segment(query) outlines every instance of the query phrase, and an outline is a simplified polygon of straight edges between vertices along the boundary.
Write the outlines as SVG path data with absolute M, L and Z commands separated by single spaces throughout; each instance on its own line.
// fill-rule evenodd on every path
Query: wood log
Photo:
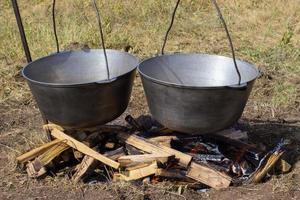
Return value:
M 50 148 L 45 152 L 39 156 L 34 160 L 36 160 L 38 159 L 40 163 L 44 166 L 50 163 L 53 159 L 59 155 L 64 151 L 68 149 L 69 147 L 66 143 L 62 142 L 56 144 Z
M 158 163 L 154 162 L 148 166 L 141 168 L 128 171 L 127 180 L 135 180 L 149 176 L 155 174 L 155 173 L 157 169 L 157 164 Z
M 140 163 L 151 163 L 154 161 L 155 161 L 159 162 L 163 164 L 168 162 L 169 161 L 173 158 L 174 160 L 175 156 L 174 155 L 172 156 L 166 155 L 168 156 L 162 156 L 159 154 L 144 154 L 142 155 L 129 155 L 123 156 L 118 158 L 118 161 L 122 167 L 126 167 L 139 164 Z
M 86 145 L 81 142 L 78 141 L 59 130 L 54 128 L 53 130 L 52 128 L 51 135 L 54 137 L 58 139 L 63 140 L 70 146 L 75 149 L 98 160 L 103 163 L 114 168 L 114 169 L 118 169 L 120 165 L 120 164 L 108 158 L 101 154 L 90 148 Z
M 72 180 L 76 183 L 84 176 L 89 175 L 89 173 L 95 169 L 99 164 L 99 162 L 92 157 L 85 155 L 81 163 L 77 166 L 75 170 L 75 174 L 72 176 Z M 120 157 L 125 155 L 124 148 L 122 147 L 119 148 L 105 153 L 104 156 L 106 156 L 113 160 L 117 160 Z
M 59 131 L 63 131 L 66 130 L 62 127 L 56 124 L 50 123 L 46 124 L 44 124 L 43 127 L 44 130 L 50 130 L 50 131 L 55 128 L 56 129 L 61 130 Z
M 228 188 L 231 182 L 232 178 L 227 175 L 220 172 L 214 169 L 204 165 L 193 162 L 191 162 L 190 168 L 189 168 L 187 173 L 187 177 L 189 177 L 200 182 L 216 189 Z
M 265 176 L 273 167 L 278 160 L 280 159 L 284 152 L 283 150 L 282 152 L 276 153 L 271 154 L 264 165 L 263 165 L 258 169 L 251 176 L 247 182 L 250 183 L 259 183 Z
M 41 176 L 45 174 L 46 174 L 47 171 L 46 171 L 45 167 L 41 166 L 39 166 L 37 162 L 33 163 L 34 162 L 29 161 L 26 166 L 26 171 L 29 177 L 32 178 L 36 178 Z
M 52 141 L 44 144 L 39 147 L 36 148 L 31 150 L 28 152 L 27 152 L 16 158 L 18 162 L 23 163 L 33 159 L 38 156 L 45 152 L 46 151 L 54 145 L 62 141 L 58 139 L 56 139 Z
M 169 147 L 166 147 L 162 145 L 156 143 L 144 138 L 134 135 L 130 135 L 126 133 L 118 133 L 118 137 L 126 143 L 131 145 L 148 153 L 159 154 L 165 156 L 175 155 L 175 158 L 179 160 L 179 164 L 187 168 L 192 159 L 192 156 L 188 155 L 176 150 Z
M 163 146 L 170 147 L 171 147 L 171 142 L 175 140 L 179 140 L 177 136 L 156 136 L 158 137 L 153 137 L 149 138 L 150 141 L 155 142 Z
M 157 163 L 154 161 L 153 163 L 147 166 L 136 169 L 134 169 L 124 172 L 127 174 L 114 174 L 114 180 L 122 180 L 126 181 L 137 180 L 151 175 L 155 174 L 155 173 L 157 169 Z
M 69 146 L 61 141 L 60 142 L 55 144 L 42 154 L 37 157 L 31 162 L 30 162 L 25 166 L 27 167 L 26 170 L 28 174 L 29 177 L 37 178 L 45 174 L 46 172 L 45 166 L 50 163 L 53 159 L 69 148 Z

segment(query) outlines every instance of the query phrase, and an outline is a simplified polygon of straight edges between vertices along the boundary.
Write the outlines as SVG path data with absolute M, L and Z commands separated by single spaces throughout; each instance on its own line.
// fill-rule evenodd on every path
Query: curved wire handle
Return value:
M 231 37 L 228 30 L 226 23 L 223 17 L 219 7 L 216 1 L 217 0 L 211 0 L 215 7 L 217 11 L 219 18 L 221 21 L 223 25 L 228 38 L 232 54 L 234 65 L 239 78 L 238 83 L 240 86 L 241 82 L 241 75 L 236 62 L 234 47 L 232 41 Z
M 103 50 L 104 54 L 106 67 L 107 71 L 107 73 L 108 81 L 110 78 L 110 74 L 109 69 L 107 56 L 106 51 L 104 40 L 103 32 L 102 27 L 100 15 L 99 10 L 97 5 L 96 0 L 93 0 L 93 3 L 96 11 L 98 23 L 100 34 L 102 45 Z
M 107 77 L 108 81 L 110 78 L 110 74 L 109 69 L 107 56 L 106 51 L 104 40 L 104 38 L 102 28 L 101 20 L 98 7 L 95 0 L 93 0 L 93 3 L 96 11 L 98 23 L 100 34 L 102 45 L 103 50 L 104 54 L 106 67 L 107 71 Z M 56 28 L 55 11 L 56 0 L 53 0 L 52 7 L 52 16 L 53 28 L 56 44 L 57 49 L 57 53 L 61 52 L 60 51 L 58 39 Z
M 219 19 L 220 19 L 223 25 L 229 42 L 231 51 L 232 52 L 232 56 L 235 68 L 238 75 L 238 83 L 240 86 L 241 82 L 241 75 L 237 65 L 236 60 L 234 48 L 231 37 L 228 30 L 226 23 L 223 17 L 220 9 L 216 1 L 217 0 L 211 0 L 215 7 L 217 11 Z M 177 0 L 175 7 L 173 11 L 170 25 L 167 31 L 164 39 L 162 48 L 161 52 L 162 56 L 164 54 L 164 50 L 168 36 L 169 33 L 173 25 L 175 16 L 178 6 L 180 2 L 180 0 Z
M 164 54 L 164 50 L 168 37 L 170 31 L 173 25 L 175 17 L 176 12 L 180 2 L 180 0 L 177 0 L 175 7 L 173 11 L 171 21 L 168 29 L 165 35 L 161 51 L 162 56 Z
M 56 0 L 53 0 L 52 7 L 52 15 L 53 29 L 56 43 L 57 51 L 58 54 L 60 51 L 58 39 L 56 28 L 55 12 L 55 10 Z

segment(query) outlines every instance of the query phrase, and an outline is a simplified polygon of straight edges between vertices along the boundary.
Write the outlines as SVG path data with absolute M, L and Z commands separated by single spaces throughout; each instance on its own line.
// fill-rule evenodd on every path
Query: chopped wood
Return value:
M 45 166 L 50 163 L 53 159 L 59 155 L 64 151 L 69 148 L 69 146 L 61 141 L 58 143 L 57 143 L 49 148 L 49 149 L 39 156 L 35 158 L 32 162 L 30 162 L 25 166 L 27 167 L 26 170 L 29 176 L 29 177 L 33 177 L 36 178 L 41 176 L 46 173 L 46 171 Z
M 125 169 L 128 171 L 129 171 L 138 169 L 143 168 L 150 165 L 152 163 L 139 163 L 136 165 L 130 166 Z
M 54 137 L 58 139 L 63 140 L 70 146 L 75 149 L 98 160 L 103 163 L 116 169 L 118 169 L 120 165 L 120 164 L 108 158 L 101 154 L 90 148 L 86 145 L 81 142 L 78 141 L 59 130 L 54 128 L 53 130 L 52 128 L 51 135 Z
M 179 164 L 180 164 L 185 167 L 187 167 L 191 161 L 192 160 L 192 156 L 188 155 L 176 150 L 169 147 L 166 147 L 162 145 L 156 143 L 144 138 L 134 135 L 130 135 L 126 133 L 119 133 L 118 135 L 120 139 L 124 140 L 126 143 L 131 145 L 148 153 L 151 153 L 163 155 L 175 155 L 175 158 L 179 160 Z
M 128 155 L 140 155 L 146 153 L 144 152 L 143 151 L 128 144 L 125 144 L 126 152 L 127 150 Z
M 149 176 L 155 174 L 157 169 L 157 164 L 158 163 L 154 162 L 148 166 L 142 168 L 136 169 L 135 169 L 128 171 L 127 180 L 135 180 Z
M 173 156 L 156 154 L 143 154 L 141 155 L 129 155 L 123 156 L 119 158 L 118 159 L 119 164 L 120 162 L 120 166 L 125 167 L 135 165 L 141 163 L 151 163 L 154 161 L 156 161 L 164 164 L 165 163 L 171 160 L 172 157 L 175 158 L 174 154 Z
M 87 155 L 85 155 L 81 163 L 77 166 L 75 170 L 75 174 L 73 175 L 72 179 L 75 183 L 79 182 L 79 181 L 84 175 L 88 175 L 89 173 L 90 172 L 95 169 L 96 166 L 99 165 L 98 161 L 94 159 L 94 158 Z M 125 155 L 123 146 L 119 148 L 105 153 L 104 156 L 106 156 L 113 160 L 117 160 L 120 157 L 124 155 Z
M 48 124 L 44 124 L 43 127 L 44 130 L 50 130 L 50 131 L 55 128 L 56 129 L 61 130 L 59 131 L 63 131 L 66 130 L 62 127 L 56 124 L 50 123 Z
M 267 160 L 265 164 L 255 171 L 253 175 L 251 175 L 251 176 L 247 182 L 250 183 L 257 183 L 261 181 L 265 176 L 273 167 L 276 163 L 281 157 L 283 155 L 284 151 L 281 152 L 277 153 L 275 153 L 271 154 Z
M 79 151 L 75 150 L 73 150 L 73 152 L 75 159 L 79 160 L 83 158 L 84 156 L 84 154 Z
M 191 164 L 189 168 L 186 176 L 196 180 L 200 182 L 216 189 L 228 188 L 231 182 L 232 178 L 225 174 L 207 166 L 193 162 L 191 162 Z
M 169 135 L 171 136 L 161 136 L 153 137 L 149 138 L 150 141 L 157 142 L 168 142 L 172 140 L 179 140 L 177 136 Z
M 47 165 L 49 163 L 56 157 L 62 153 L 64 151 L 69 148 L 69 146 L 63 142 L 61 142 L 56 144 L 50 148 L 45 152 L 36 158 L 35 160 L 38 159 L 43 166 Z
M 42 166 L 38 165 L 38 162 L 36 162 L 34 163 L 29 161 L 26 166 L 26 171 L 29 177 L 34 178 L 40 177 L 41 176 L 45 174 L 46 174 L 46 170 L 45 167 L 40 167 Z
M 178 137 L 176 136 L 159 136 L 155 137 L 149 138 L 150 141 L 159 143 L 159 144 L 167 147 L 171 147 L 171 142 L 175 140 L 178 140 Z
M 290 171 L 292 167 L 291 164 L 290 164 L 286 161 L 284 159 L 280 159 L 280 169 L 282 173 L 286 173 Z
M 127 174 L 117 174 L 119 173 L 114 174 L 114 180 L 121 180 L 126 181 L 137 180 L 151 175 L 155 174 L 155 173 L 157 169 L 157 164 L 158 163 L 154 162 L 152 164 L 136 169 L 129 170 L 125 172 Z
M 27 152 L 16 158 L 18 162 L 23 163 L 33 159 L 38 156 L 40 155 L 49 149 L 49 148 L 58 143 L 62 141 L 58 139 L 56 139 L 52 141 L 44 144 L 39 147 L 36 148 L 31 150 L 32 151 Z
M 95 159 L 87 155 L 85 155 L 83 159 L 79 165 L 77 167 L 76 165 L 75 173 L 72 177 L 72 179 L 75 183 L 79 182 L 80 179 L 85 175 L 87 175 L 87 172 L 93 170 L 96 163 L 97 163 Z M 92 167 L 93 169 L 91 169 Z

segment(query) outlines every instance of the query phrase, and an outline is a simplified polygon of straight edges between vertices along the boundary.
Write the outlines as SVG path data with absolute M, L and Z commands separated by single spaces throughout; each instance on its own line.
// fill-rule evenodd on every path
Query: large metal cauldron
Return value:
M 138 64 L 138 59 L 127 53 L 114 50 L 106 50 L 109 66 L 110 80 L 107 79 L 107 71 L 103 54 L 103 50 L 83 50 L 79 51 L 60 52 L 34 61 L 27 65 L 22 71 L 23 75 L 27 80 L 31 90 L 37 102 L 39 108 L 45 118 L 54 123 L 61 125 L 65 127 L 74 128 L 88 127 L 106 123 L 116 118 L 123 113 L 128 104 L 135 75 L 135 70 Z
M 143 85 L 150 111 L 154 118 L 167 127 L 174 130 L 192 134 L 201 134 L 208 133 L 220 130 L 230 126 L 240 118 L 252 88 L 254 81 L 259 73 L 256 67 L 246 62 L 237 60 L 237 64 L 242 77 L 240 86 L 237 84 L 238 78 L 231 58 L 221 56 L 202 54 L 174 54 L 172 55 L 164 55 L 151 58 L 144 61 L 139 65 L 138 70 L 141 75 Z
M 242 114 L 255 80 L 259 74 L 258 68 L 246 62 L 235 59 L 235 54 L 234 49 L 230 35 L 223 17 L 216 1 L 212 0 L 227 35 L 232 53 L 232 58 L 214 55 L 202 54 L 185 54 L 163 55 L 168 35 L 173 24 L 176 11 L 181 0 L 177 0 L 175 8 L 172 15 L 171 23 L 166 33 L 160 56 L 153 57 L 144 61 L 139 65 L 138 70 L 141 76 L 143 85 L 150 111 L 154 118 L 162 124 L 171 129 L 182 132 L 192 134 L 199 134 L 212 133 L 230 126 L 237 121 Z

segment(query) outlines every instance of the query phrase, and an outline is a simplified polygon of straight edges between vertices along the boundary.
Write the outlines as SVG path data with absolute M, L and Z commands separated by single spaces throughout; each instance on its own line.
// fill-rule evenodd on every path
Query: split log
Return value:
M 149 138 L 150 141 L 155 142 L 159 144 L 167 147 L 171 147 L 171 142 L 175 140 L 179 140 L 177 136 L 156 136 L 158 137 L 153 137 Z
M 44 124 L 43 127 L 44 130 L 50 130 L 50 131 L 55 128 L 56 129 L 61 130 L 59 131 L 63 131 L 66 130 L 62 127 L 56 124 L 50 123 L 46 124 Z
M 136 169 L 129 170 L 125 172 L 127 174 L 114 174 L 114 180 L 120 180 L 127 181 L 136 180 L 152 175 L 156 173 L 157 168 L 157 164 L 158 163 L 154 162 L 153 163 L 147 166 Z
M 85 155 L 82 161 L 75 170 L 75 174 L 72 176 L 72 180 L 76 183 L 84 176 L 89 175 L 89 172 L 93 171 L 99 164 L 99 162 L 92 157 Z M 123 146 L 117 149 L 112 151 L 110 151 L 105 153 L 104 156 L 108 157 L 113 160 L 117 160 L 120 157 L 124 155 L 125 155 Z
M 266 159 L 266 163 L 258 168 L 251 176 L 247 181 L 249 183 L 257 183 L 261 181 L 265 176 L 273 167 L 278 160 L 280 159 L 284 152 L 283 150 L 282 152 L 270 154 L 269 156 L 270 157 Z
M 155 161 L 159 162 L 163 164 L 168 162 L 169 161 L 173 158 L 174 160 L 175 156 L 173 155 L 174 156 L 155 154 L 143 154 L 141 155 L 129 155 L 123 156 L 119 158 L 118 157 L 118 161 L 122 167 L 126 167 L 139 164 L 140 163 L 151 163 L 154 161 Z
M 56 144 L 51 147 L 45 152 L 36 158 L 31 163 L 30 161 L 27 165 L 27 169 L 26 170 L 30 178 L 31 177 L 36 178 L 41 176 L 46 173 L 46 171 L 45 166 L 50 163 L 53 159 L 59 155 L 64 151 L 69 148 L 69 146 L 61 141 L 60 142 Z
M 52 128 L 51 135 L 54 137 L 58 139 L 63 140 L 70 146 L 75 149 L 98 160 L 103 163 L 116 169 L 118 169 L 120 165 L 120 164 L 108 158 L 101 154 L 90 148 L 86 145 L 81 142 L 78 141 L 59 130 L 54 128 L 53 130 Z
M 193 162 L 192 162 L 189 169 L 188 168 L 187 177 L 191 178 L 207 185 L 216 189 L 228 188 L 231 182 L 232 178 L 214 169 L 204 165 Z
M 29 177 L 32 178 L 36 178 L 41 176 L 45 174 L 46 174 L 46 170 L 45 167 L 44 167 L 40 165 L 36 162 L 34 163 L 29 161 L 27 165 L 26 166 L 26 171 Z
M 27 152 L 16 158 L 18 162 L 23 163 L 33 159 L 38 156 L 45 152 L 46 151 L 54 145 L 62 141 L 58 139 L 57 139 L 55 140 L 54 140 L 50 142 L 44 144 L 39 147 L 36 148 L 28 152 Z
M 179 160 L 179 164 L 187 168 L 192 159 L 192 156 L 188 155 L 176 150 L 156 143 L 144 138 L 134 135 L 130 135 L 126 133 L 119 133 L 118 136 L 121 140 L 125 141 L 125 143 L 129 144 L 148 153 L 164 155 L 168 156 L 173 155 L 175 155 L 175 158 Z
M 44 166 L 50 163 L 53 159 L 59 155 L 64 151 L 68 149 L 69 147 L 66 143 L 62 142 L 60 142 L 50 148 L 44 153 L 37 157 L 35 160 L 39 160 L 40 163 Z

